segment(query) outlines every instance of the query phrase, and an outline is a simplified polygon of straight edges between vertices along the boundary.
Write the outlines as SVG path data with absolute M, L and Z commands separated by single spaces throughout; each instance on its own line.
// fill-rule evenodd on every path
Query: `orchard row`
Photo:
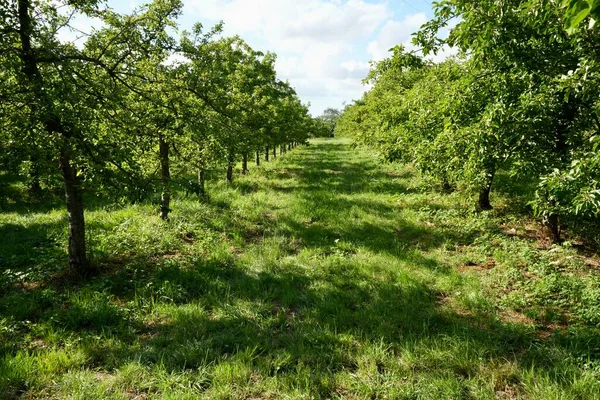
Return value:
M 367 80 L 373 87 L 363 98 L 346 108 L 336 128 L 339 133 L 353 135 L 359 142 L 376 147 L 386 159 L 414 163 L 421 171 L 434 177 L 445 190 L 462 189 L 475 195 L 478 210 L 492 209 L 490 196 L 499 173 L 510 176 L 514 187 L 526 185 L 525 194 L 534 213 L 543 220 L 554 241 L 560 241 L 562 227 L 566 224 L 574 228 L 597 227 L 600 210 L 600 60 L 600 32 L 594 19 L 600 15 L 599 5 L 589 8 L 591 2 L 571 1 L 566 9 L 559 2 L 510 0 L 500 2 L 492 0 L 446 0 L 436 4 L 435 17 L 414 36 L 414 44 L 420 52 L 409 52 L 402 46 L 395 47 L 392 57 L 373 65 Z M 423 57 L 450 48 L 457 50 L 459 55 L 437 64 Z
M 277 79 L 274 67 L 275 55 L 254 50 L 238 37 L 224 37 L 220 25 L 206 32 L 200 24 L 176 36 L 177 20 L 183 6 L 179 0 L 155 0 L 127 15 L 117 13 L 96 0 L 54 1 L 19 0 L 0 3 L 0 101 L 0 170 L 16 172 L 26 175 L 32 196 L 39 196 L 58 180 L 64 185 L 69 222 L 69 263 L 74 270 L 86 274 L 90 268 L 87 256 L 83 194 L 87 192 L 101 195 L 108 189 L 137 201 L 160 191 L 160 216 L 166 220 L 170 211 L 173 177 L 198 176 L 188 188 L 200 195 L 204 195 L 205 171 L 221 167 L 228 180 L 232 181 L 234 165 L 241 160 L 243 172 L 247 171 L 248 159 L 275 156 L 276 147 L 285 150 L 305 141 L 319 127 L 288 83 Z M 74 21 L 84 16 L 99 26 L 86 32 L 76 29 Z

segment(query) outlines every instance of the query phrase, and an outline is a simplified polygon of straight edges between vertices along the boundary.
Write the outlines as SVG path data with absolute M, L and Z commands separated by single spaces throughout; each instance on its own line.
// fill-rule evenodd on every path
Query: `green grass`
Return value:
M 87 282 L 65 276 L 66 220 L 64 210 L 43 205 L 11 205 L 0 217 L 0 398 L 159 399 L 365 399 L 388 398 L 411 399 L 598 399 L 600 392 L 600 277 L 597 258 L 579 253 L 573 246 L 553 247 L 533 239 L 536 227 L 527 218 L 510 215 L 511 197 L 495 197 L 496 211 L 476 214 L 461 193 L 438 194 L 408 166 L 381 165 L 370 151 L 352 148 L 345 139 L 321 139 L 251 171 L 228 188 L 223 182 L 210 182 L 210 198 L 203 203 L 194 197 L 178 197 L 169 223 L 158 219 L 155 205 L 95 206 L 86 214 L 93 259 L 103 272 Z

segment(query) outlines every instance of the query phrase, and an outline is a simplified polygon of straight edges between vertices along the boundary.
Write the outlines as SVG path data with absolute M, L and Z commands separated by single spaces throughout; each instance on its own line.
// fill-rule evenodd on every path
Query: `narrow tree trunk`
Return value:
M 232 151 L 229 152 L 228 159 L 227 177 L 227 181 L 230 185 L 232 183 L 233 177 L 234 159 L 234 155 Z
M 292 145 L 290 142 L 288 145 L 288 150 L 292 151 L 290 150 L 292 150 Z
M 266 146 L 265 151 L 265 161 L 269 161 L 269 146 Z
M 29 186 L 29 192 L 32 197 L 37 198 L 41 196 L 42 191 L 40 181 L 40 170 L 39 163 L 37 157 L 33 156 L 29 158 L 31 163 L 31 168 L 29 172 L 30 177 Z
M 277 150 L 276 145 L 274 145 L 273 150 L 273 159 L 276 159 L 277 155 Z
M 72 164 L 72 159 L 69 141 L 72 132 L 64 126 L 59 114 L 54 108 L 53 103 L 47 96 L 45 89 L 45 83 L 38 67 L 35 53 L 32 46 L 31 35 L 33 31 L 32 19 L 30 14 L 31 2 L 27 0 L 18 0 L 19 37 L 21 42 L 21 58 L 23 62 L 23 71 L 31 85 L 36 98 L 46 109 L 41 113 L 40 119 L 49 135 L 59 134 L 64 141 L 60 148 L 60 168 L 65 187 L 65 196 L 69 227 L 68 255 L 70 268 L 80 274 L 85 275 L 90 272 L 86 249 L 85 225 L 83 199 L 80 187 L 80 179 L 77 174 L 77 170 Z M 30 106 L 34 114 L 39 111 L 35 102 Z
M 85 228 L 84 208 L 82 194 L 80 188 L 80 178 L 78 177 L 76 168 L 72 165 L 70 152 L 66 144 L 61 151 L 60 156 L 60 167 L 65 187 L 65 196 L 69 227 L 68 250 L 69 264 L 71 269 L 80 273 L 84 274 L 88 273 L 88 261 L 86 251 Z
M 488 185 L 480 190 L 478 200 L 478 209 L 481 210 L 490 210 L 494 207 L 492 207 L 490 201 L 490 197 L 489 199 L 491 189 Z
M 570 102 L 563 105 L 561 117 L 557 125 L 555 133 L 555 151 L 562 168 L 568 164 L 568 155 L 569 147 L 566 140 L 566 134 L 570 124 L 574 119 L 576 115 L 576 109 Z M 547 232 L 554 243 L 560 243 L 562 240 L 561 236 L 560 217 L 558 214 L 552 213 L 547 218 L 545 222 Z M 554 208 L 556 202 L 551 200 L 551 204 Z
M 443 177 L 442 180 L 442 191 L 445 193 L 450 193 L 454 192 L 455 189 L 450 183 L 446 177 Z M 489 198 L 489 193 L 488 196 Z
M 547 218 L 544 222 L 544 226 L 545 226 L 548 237 L 552 240 L 552 242 L 556 244 L 561 243 L 562 239 L 561 237 L 560 220 L 559 215 L 552 213 Z
M 550 214 L 545 222 L 547 232 L 548 236 L 552 239 L 553 243 L 559 243 L 562 241 L 561 234 L 560 223 L 558 214 Z
M 259 166 L 260 166 L 260 151 L 258 150 L 256 150 L 256 165 Z
M 170 191 L 170 174 L 169 151 L 169 145 L 161 135 L 159 139 L 159 154 L 161 169 L 161 186 L 162 184 L 161 202 L 159 212 L 160 216 L 163 220 L 167 220 L 170 209 L 171 192 Z
M 205 196 L 206 192 L 205 191 L 205 172 L 204 168 L 200 168 L 198 171 L 198 191 L 200 196 Z
M 280 145 L 280 156 L 284 154 L 284 145 Z
M 40 180 L 39 176 L 32 176 L 30 180 L 29 192 L 30 196 L 36 199 L 39 199 L 41 195 L 42 191 Z
M 492 187 L 495 172 L 488 172 L 488 181 L 484 187 L 480 189 L 477 208 L 481 211 L 489 210 L 493 209 L 493 208 L 490 202 L 490 195 Z
M 242 175 L 246 175 L 248 172 L 248 155 L 247 153 L 243 153 L 242 160 Z

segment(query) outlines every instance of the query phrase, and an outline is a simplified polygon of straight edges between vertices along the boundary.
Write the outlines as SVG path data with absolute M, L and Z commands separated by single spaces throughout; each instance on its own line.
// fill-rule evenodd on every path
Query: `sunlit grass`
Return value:
M 570 247 L 544 248 L 527 236 L 523 226 L 529 222 L 508 214 L 502 206 L 490 213 L 474 214 L 462 194 L 439 194 L 407 166 L 381 165 L 371 152 L 353 148 L 343 138 L 316 141 L 236 178 L 234 185 L 210 181 L 208 201 L 182 195 L 174 202 L 170 222 L 161 222 L 152 203 L 124 207 L 94 204 L 86 214 L 92 257 L 102 272 L 86 283 L 62 276 L 65 266 L 66 219 L 63 210 L 28 211 L 15 208 L 0 215 L 0 396 L 32 398 L 130 399 L 135 398 L 196 399 L 365 398 L 447 399 L 470 398 L 597 399 L 600 392 L 600 276 L 592 258 L 585 258 Z M 510 198 L 497 198 L 500 205 Z

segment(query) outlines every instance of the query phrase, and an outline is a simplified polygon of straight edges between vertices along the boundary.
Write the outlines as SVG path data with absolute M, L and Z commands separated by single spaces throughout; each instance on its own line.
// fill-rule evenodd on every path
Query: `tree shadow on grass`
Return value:
M 532 327 L 504 322 L 489 314 L 454 310 L 443 305 L 443 295 L 409 272 L 375 274 L 356 265 L 350 256 L 355 249 L 364 248 L 376 254 L 386 254 L 444 275 L 449 269 L 415 250 L 427 250 L 439 247 L 446 241 L 467 242 L 472 238 L 435 228 L 419 226 L 398 218 L 396 208 L 390 204 L 358 197 L 327 194 L 333 186 L 339 193 L 354 194 L 354 185 L 367 192 L 373 188 L 367 179 L 360 182 L 360 162 L 351 174 L 323 172 L 341 160 L 314 161 L 315 175 L 297 171 L 302 186 L 300 210 L 317 218 L 304 221 L 285 211 L 275 220 L 265 219 L 265 229 L 301 243 L 315 252 L 309 266 L 300 265 L 293 260 L 266 260 L 260 272 L 254 272 L 238 257 L 164 258 L 131 260 L 86 282 L 67 286 L 50 285 L 6 290 L 0 304 L 0 317 L 13 321 L 29 321 L 38 328 L 33 332 L 28 324 L 21 326 L 14 335 L 6 337 L 0 355 L 8 357 L 25 348 L 33 354 L 46 351 L 27 342 L 26 337 L 46 331 L 61 335 L 61 340 L 78 339 L 77 346 L 86 356 L 85 367 L 110 371 L 134 362 L 175 372 L 202 368 L 212 371 L 220 365 L 240 359 L 263 377 L 273 377 L 297 384 L 300 372 L 307 371 L 311 396 L 323 398 L 336 396 L 335 374 L 342 371 L 352 373 L 358 369 L 366 347 L 381 345 L 393 359 L 377 366 L 379 375 L 396 367 L 404 351 L 412 351 L 419 361 L 406 368 L 425 374 L 448 374 L 468 391 L 468 380 L 477 378 L 488 365 L 515 362 L 524 370 L 548 375 L 550 381 L 563 385 L 569 384 L 561 369 L 565 358 L 584 356 L 594 362 L 600 361 L 600 338 L 585 333 L 540 338 Z M 206 389 L 213 385 L 209 375 L 202 387 Z M 368 214 L 372 219 L 364 220 L 359 213 Z M 244 230 L 243 224 L 229 229 Z M 13 385 L 23 385 L 25 377 Z M 355 219 L 345 211 L 357 213 Z M 436 353 L 441 344 L 445 352 Z M 228 204 L 219 209 L 225 214 Z
M 26 225 L 11 223 L 0 224 L 0 272 L 11 270 L 19 271 L 23 273 L 42 272 L 42 269 L 50 267 L 55 263 L 65 266 L 61 261 L 65 260 L 66 254 L 61 242 L 61 231 L 66 225 L 66 217 L 51 223 L 30 223 Z
M 293 188 L 308 195 L 312 193 L 324 191 L 333 192 L 346 195 L 357 194 L 389 194 L 393 195 L 419 193 L 419 189 L 406 186 L 401 179 L 391 177 L 376 166 L 366 163 L 351 163 L 340 161 L 322 162 L 314 163 L 309 160 L 304 160 L 306 168 L 285 168 L 272 175 L 271 185 L 266 187 L 277 191 L 282 189 L 281 182 L 291 181 L 291 185 L 283 188 Z
M 300 368 L 311 369 L 315 396 L 332 396 L 336 388 L 325 385 L 317 377 L 332 376 L 341 371 L 352 372 L 359 368 L 359 356 L 363 347 L 379 343 L 392 355 L 437 346 L 441 340 L 447 344 L 446 356 L 427 358 L 414 368 L 451 374 L 461 381 L 478 376 L 483 366 L 515 359 L 522 368 L 548 372 L 557 382 L 561 382 L 559 370 L 562 355 L 599 344 L 598 338 L 570 337 L 542 340 L 529 327 L 501 322 L 490 316 L 455 312 L 441 306 L 439 293 L 417 279 L 405 275 L 401 280 L 375 279 L 341 258 L 311 274 L 299 267 L 273 268 L 272 272 L 249 273 L 245 267 L 231 263 L 199 261 L 184 268 L 177 265 L 164 265 L 135 278 L 136 288 L 110 287 L 94 292 L 84 288 L 63 307 L 54 306 L 38 318 L 38 322 L 53 324 L 83 338 L 81 348 L 86 354 L 88 366 L 110 370 L 135 361 L 151 367 L 159 365 L 171 372 L 208 368 L 253 354 L 246 361 L 262 375 L 294 379 Z M 137 298 L 152 299 L 169 311 L 158 312 L 143 323 L 113 304 L 125 304 Z M 127 271 L 119 271 L 115 276 L 97 278 L 90 286 L 132 278 Z
M 427 251 L 439 247 L 448 242 L 457 243 L 467 243 L 468 239 L 458 234 L 454 235 L 450 232 L 428 229 L 403 221 L 392 225 L 380 226 L 372 223 L 362 222 L 354 224 L 350 221 L 343 227 L 331 227 L 319 222 L 309 223 L 303 223 L 291 218 L 281 217 L 278 221 L 280 228 L 283 228 L 287 235 L 300 243 L 303 248 L 308 248 L 326 255 L 333 250 L 334 253 L 338 249 L 343 252 L 350 253 L 363 249 L 376 254 L 386 254 L 394 256 L 401 260 L 411 260 L 421 266 L 427 266 L 440 271 L 449 271 L 449 266 L 443 266 L 423 256 L 413 250 Z M 418 255 L 419 260 L 415 260 Z
M 110 371 L 135 362 L 152 368 L 159 366 L 172 373 L 208 368 L 241 360 L 262 376 L 294 381 L 302 368 L 310 371 L 312 396 L 332 396 L 337 388 L 323 383 L 322 376 L 334 377 L 337 372 L 354 372 L 359 368 L 362 348 L 376 344 L 382 346 L 393 358 L 407 350 L 424 359 L 413 367 L 425 374 L 431 371 L 452 376 L 463 383 L 478 376 L 482 367 L 514 360 L 524 369 L 549 374 L 551 381 L 566 384 L 560 370 L 563 356 L 587 354 L 591 361 L 600 359 L 600 355 L 588 352 L 600 344 L 597 336 L 562 336 L 542 341 L 530 327 L 502 322 L 490 316 L 456 312 L 442 307 L 439 293 L 417 279 L 405 275 L 402 280 L 375 279 L 341 257 L 311 275 L 300 267 L 272 267 L 270 272 L 249 273 L 247 268 L 234 262 L 201 261 L 185 266 L 170 263 L 160 266 L 147 266 L 141 274 L 134 268 L 124 268 L 111 275 L 97 277 L 84 287 L 52 291 L 33 289 L 17 293 L 0 311 L 1 318 L 28 320 L 37 325 L 69 337 L 79 337 L 77 348 L 85 354 L 85 367 Z M 24 331 L 3 346 L 2 357 L 10 357 L 17 349 L 32 348 L 23 338 L 28 332 Z M 149 303 L 154 303 L 155 312 L 142 320 L 128 305 L 142 300 L 139 312 Z M 446 345 L 443 357 L 418 353 L 437 346 L 441 341 Z M 383 363 L 379 368 L 381 374 L 395 365 Z M 30 314 L 24 312 L 24 304 L 30 304 Z M 45 350 L 33 348 L 31 355 Z M 212 385 L 209 378 L 204 389 Z

